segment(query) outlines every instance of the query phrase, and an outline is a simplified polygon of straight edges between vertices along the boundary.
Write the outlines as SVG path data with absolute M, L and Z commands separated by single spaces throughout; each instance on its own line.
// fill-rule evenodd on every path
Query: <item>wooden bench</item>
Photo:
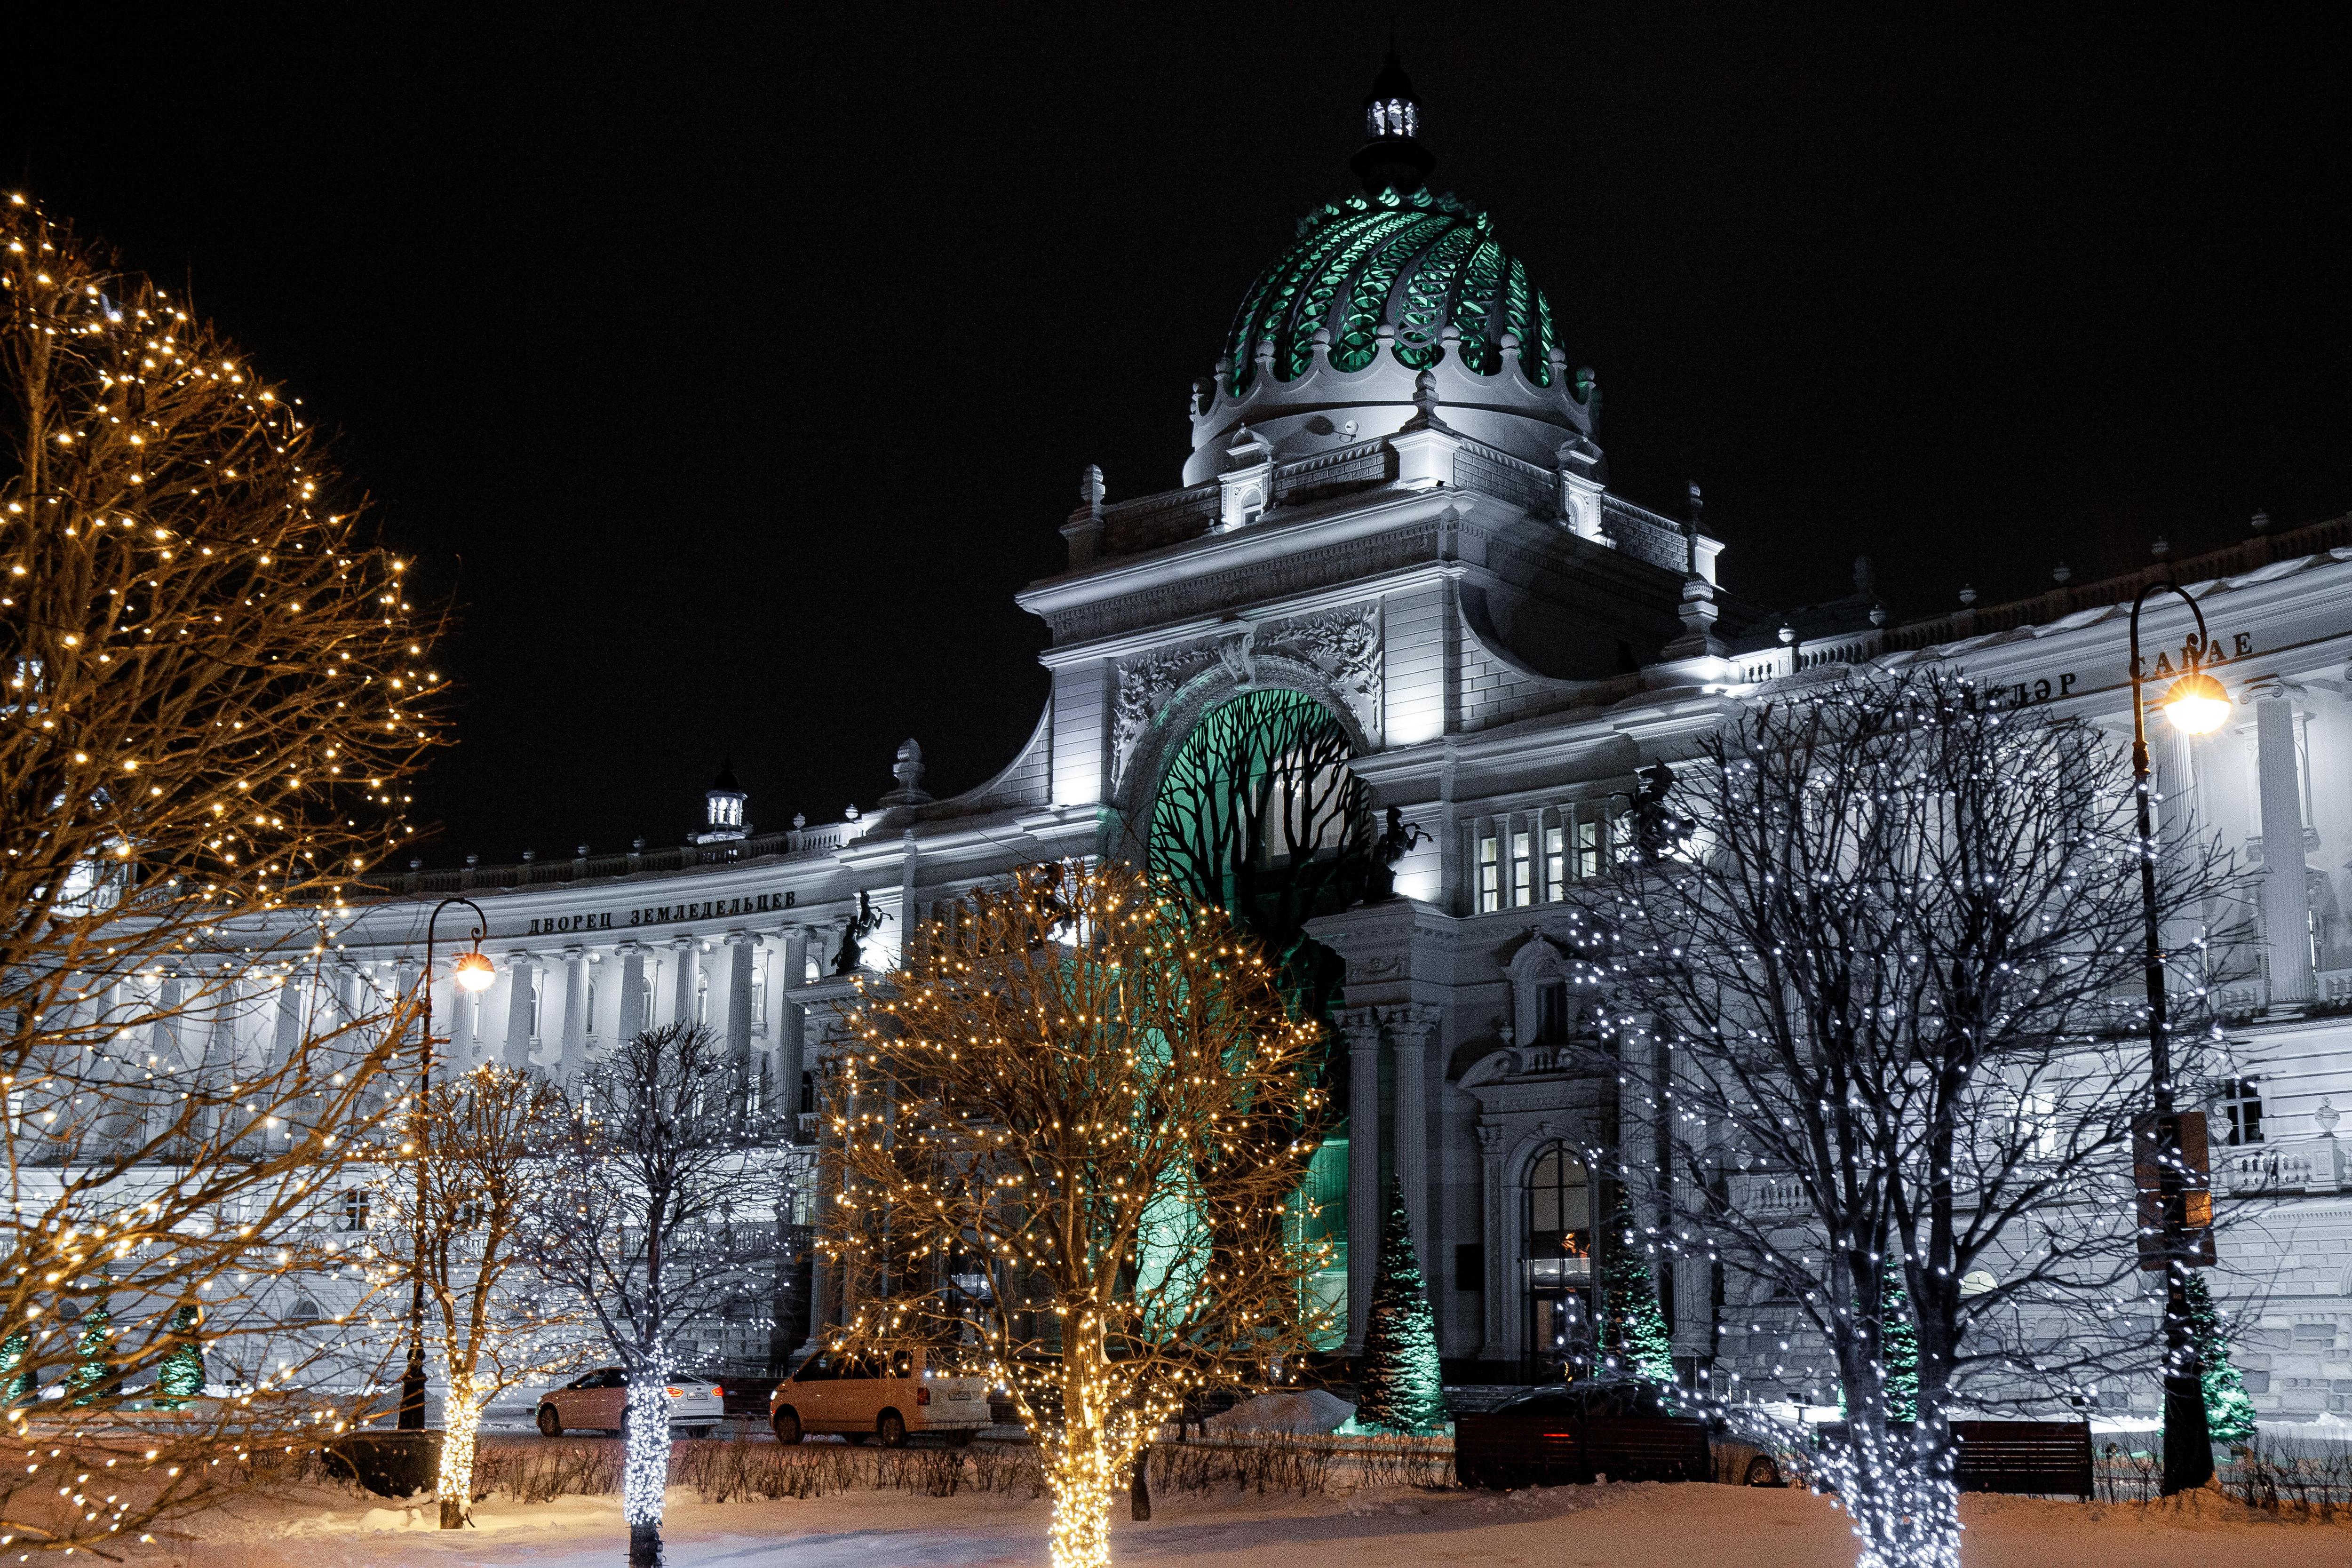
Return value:
M 2071 1495 L 2088 1501 L 2094 1493 L 2094 1460 L 2089 1422 L 2085 1421 L 1954 1421 L 1951 1426 L 1959 1448 L 1955 1479 L 1959 1490 L 2041 1495 Z
M 2070 1495 L 2088 1501 L 2094 1491 L 2093 1448 L 2088 1420 L 2048 1422 L 2022 1421 L 1955 1421 L 1950 1424 L 1958 1447 L 1954 1480 L 1959 1491 L 2040 1495 Z M 1817 1428 L 1816 1442 L 1839 1446 L 1847 1440 L 1845 1423 L 1829 1423 Z M 1907 1442 L 1913 1430 L 1909 1423 L 1889 1423 L 1889 1436 Z

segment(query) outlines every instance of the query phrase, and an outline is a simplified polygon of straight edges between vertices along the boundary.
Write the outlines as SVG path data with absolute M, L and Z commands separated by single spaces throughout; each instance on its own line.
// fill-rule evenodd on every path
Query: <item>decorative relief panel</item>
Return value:
M 1360 731 L 1374 746 L 1380 744 L 1384 704 L 1381 605 L 1375 601 L 1341 609 L 1250 626 L 1212 640 L 1154 650 L 1117 662 L 1111 733 L 1114 788 L 1122 787 L 1142 742 L 1171 701 L 1202 672 L 1213 667 L 1222 669 L 1238 689 L 1250 689 L 1260 682 L 1259 657 L 1275 655 L 1318 672 L 1354 718 Z
M 1113 787 L 1122 785 L 1140 742 L 1161 710 L 1191 679 L 1218 656 L 1209 646 L 1194 645 L 1154 650 L 1120 662 L 1116 666 L 1117 682 L 1112 720 Z
M 1380 604 L 1374 601 L 1331 612 L 1270 624 L 1259 629 L 1255 640 L 1258 647 L 1292 652 L 1329 678 L 1333 689 L 1349 706 L 1363 733 L 1374 745 L 1381 744 L 1384 670 Z

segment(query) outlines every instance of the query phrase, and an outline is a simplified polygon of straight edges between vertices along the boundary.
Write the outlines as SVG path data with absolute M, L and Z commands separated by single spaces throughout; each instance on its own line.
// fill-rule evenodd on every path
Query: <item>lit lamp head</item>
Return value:
M 2161 704 L 2171 722 L 2185 734 L 2198 735 L 2212 732 L 2225 721 L 2231 710 L 2229 697 L 2221 683 L 2192 662 L 2188 671 L 2168 688 Z
M 489 957 L 477 948 L 458 956 L 455 965 L 455 978 L 457 984 L 466 991 L 478 993 L 492 985 L 496 977 L 495 964 Z

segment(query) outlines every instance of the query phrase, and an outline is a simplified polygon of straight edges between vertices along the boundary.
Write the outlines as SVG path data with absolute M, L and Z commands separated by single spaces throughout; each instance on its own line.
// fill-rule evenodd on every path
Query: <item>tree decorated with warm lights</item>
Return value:
M 2201 1273 L 2191 1271 L 2186 1286 L 2190 1330 L 2200 1356 L 2201 1381 L 2210 1438 L 2214 1442 L 2239 1447 L 2252 1439 L 2257 1428 L 2257 1414 L 2242 1377 L 2231 1358 L 2235 1336 L 2223 1323 Z
M 572 1295 L 551 1289 L 535 1267 L 546 1245 L 536 1230 L 564 1216 L 546 1200 L 551 1152 L 570 1131 L 572 1107 L 543 1075 L 487 1064 L 434 1086 L 403 1116 L 404 1137 L 415 1150 L 423 1182 L 412 1184 L 404 1173 L 385 1184 L 378 1199 L 387 1208 L 391 1232 L 415 1237 L 412 1255 L 388 1259 L 398 1279 L 421 1258 L 427 1305 L 427 1339 L 443 1376 L 445 1411 L 436 1492 L 442 1529 L 459 1529 L 467 1522 L 478 1426 L 485 1407 L 509 1391 L 553 1375 L 581 1359 L 580 1309 Z
M 1727 1269 L 1727 1300 L 1776 1302 L 1828 1347 L 1851 1437 L 1823 1456 L 1869 1567 L 1957 1563 L 1958 1533 L 1948 1409 L 1958 1393 L 1976 1405 L 2043 1405 L 2153 1366 L 2149 1279 L 2140 1274 L 2126 1170 L 2132 1119 L 2147 1097 L 2146 1022 L 2117 1004 L 2141 984 L 2141 859 L 2126 763 L 2109 736 L 2046 708 L 2022 709 L 1958 674 L 1925 667 L 1832 677 L 1741 708 L 1677 767 L 1662 803 L 1692 830 L 1644 850 L 1592 888 L 1571 920 L 1580 981 L 1610 995 L 1593 1062 L 1615 1079 L 1630 1113 L 1669 1132 L 1653 1161 L 1628 1170 L 1662 1216 L 1657 1243 L 1693 1267 Z M 2219 847 L 2182 831 L 2156 859 L 2160 918 L 2202 912 L 2229 885 Z M 1916 1426 L 1908 1437 L 1889 1434 L 1907 1378 L 1890 1377 L 1888 1332 L 1916 1333 Z M 2175 1037 L 2175 1074 L 2196 1073 L 2200 1041 Z M 1803 1373 L 1783 1363 L 1769 1371 L 1794 1393 Z
M 1366 1322 L 1356 1418 L 1359 1426 L 1413 1434 L 1437 1432 L 1446 1420 L 1438 1350 L 1423 1278 L 1415 1255 L 1410 1218 L 1400 1182 L 1391 1174 L 1381 1237 L 1381 1252 Z
M 726 1317 L 730 1309 L 771 1306 L 780 1254 L 775 1216 L 791 1201 L 784 1171 L 766 1153 L 780 1129 L 772 1112 L 753 1109 L 742 1089 L 744 1067 L 712 1029 L 678 1022 L 641 1032 L 587 1069 L 570 1124 L 552 1146 L 542 1177 L 561 1203 L 529 1225 L 533 1263 L 543 1278 L 567 1293 L 589 1329 L 622 1366 L 627 1380 L 623 1504 L 633 1568 L 657 1568 L 663 1560 L 661 1529 L 670 1448 L 670 1386 L 688 1369 L 676 1343 L 692 1327 Z
M 843 1269 L 845 1323 L 833 1337 L 854 1347 L 923 1342 L 1002 1385 L 1034 1438 L 1055 1500 L 1050 1557 L 1056 1568 L 1094 1568 L 1108 1562 L 1108 1509 L 1142 1446 L 1198 1392 L 1264 1387 L 1286 1360 L 1309 1352 L 1326 1325 L 1307 1303 L 1323 1249 L 1299 1242 L 1294 1203 L 1323 1124 L 1320 1026 L 1293 1016 L 1272 959 L 1220 909 L 1194 901 L 1119 863 L 1038 865 L 969 894 L 912 934 L 900 966 L 865 989 L 824 1091 L 835 1189 L 824 1246 Z
M 1634 1377 L 1663 1387 L 1674 1386 L 1672 1347 L 1645 1247 L 1623 1187 L 1620 1185 L 1601 1248 L 1598 1281 L 1598 1369 L 1603 1375 Z
M 0 1342 L 19 1342 L 16 1376 L 40 1387 L 68 1380 L 80 1354 L 66 1308 L 109 1302 L 108 1375 L 43 1411 L 38 1450 L 0 1509 L 0 1531 L 19 1552 L 89 1548 L 203 1506 L 258 1471 L 212 1458 L 300 1447 L 352 1415 L 299 1391 L 331 1366 L 334 1382 L 364 1384 L 372 1373 L 317 1315 L 306 1278 L 362 1272 L 359 1250 L 320 1225 L 386 1106 L 378 1077 L 414 1019 L 411 1001 L 333 972 L 327 957 L 349 893 L 405 839 L 406 782 L 438 731 L 430 617 L 411 611 L 404 563 L 369 538 L 308 414 L 218 329 L 25 197 L 0 197 L 0 1079 L 14 1109 L 1 1133 L 17 1200 L 0 1220 Z M 124 1416 L 158 1398 L 181 1401 L 189 1348 L 250 1395 L 194 1403 L 129 1455 L 117 1440 Z M 70 1506 L 45 1479 L 58 1471 L 130 1473 L 99 1507 Z

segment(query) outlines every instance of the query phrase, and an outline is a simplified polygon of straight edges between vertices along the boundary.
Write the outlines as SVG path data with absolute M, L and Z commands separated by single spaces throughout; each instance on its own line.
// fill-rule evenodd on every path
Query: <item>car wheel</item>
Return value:
M 801 1420 L 794 1409 L 789 1406 L 778 1407 L 772 1416 L 772 1425 L 776 1439 L 780 1444 L 795 1445 L 803 1442 L 803 1433 Z
M 894 1448 L 906 1447 L 908 1439 L 907 1428 L 902 1415 L 893 1410 L 884 1410 L 877 1417 L 876 1426 L 876 1437 L 883 1447 Z
M 537 1427 L 542 1436 L 548 1438 L 561 1437 L 565 1431 L 560 1416 L 553 1405 L 542 1405 L 537 1414 Z
M 1783 1482 L 1775 1459 L 1770 1455 L 1758 1455 L 1752 1458 L 1746 1468 L 1743 1484 L 1752 1488 L 1780 1488 Z

